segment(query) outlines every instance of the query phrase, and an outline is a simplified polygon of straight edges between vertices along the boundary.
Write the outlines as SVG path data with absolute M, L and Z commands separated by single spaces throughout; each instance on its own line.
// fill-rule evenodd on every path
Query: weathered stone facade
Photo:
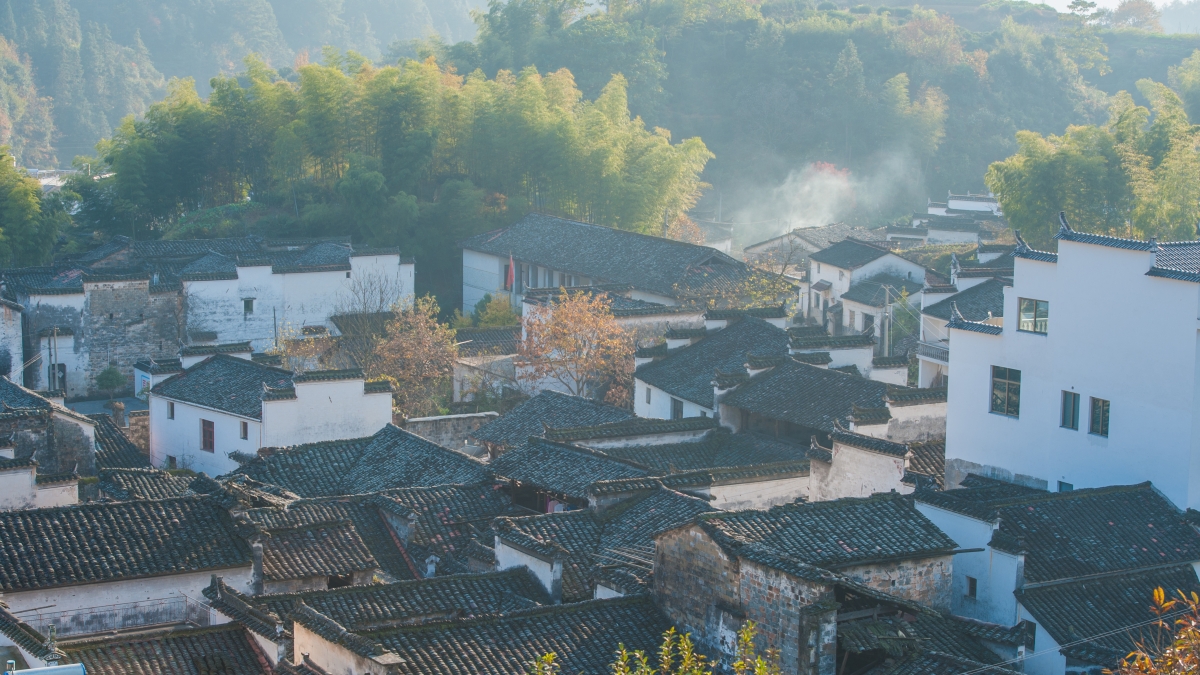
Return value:
M 695 524 L 665 533 L 656 539 L 654 592 L 661 608 L 682 631 L 691 633 L 693 639 L 706 651 L 718 654 L 727 662 L 734 653 L 737 631 L 747 619 L 757 623 L 756 647 L 778 650 L 782 672 L 809 675 L 831 675 L 835 672 L 836 652 L 836 606 L 832 586 L 807 581 L 746 559 L 730 556 Z
M 935 608 L 949 610 L 951 601 L 952 556 L 941 556 L 927 559 L 897 561 L 888 563 L 857 566 L 838 570 L 842 574 L 868 587 L 905 599 Z

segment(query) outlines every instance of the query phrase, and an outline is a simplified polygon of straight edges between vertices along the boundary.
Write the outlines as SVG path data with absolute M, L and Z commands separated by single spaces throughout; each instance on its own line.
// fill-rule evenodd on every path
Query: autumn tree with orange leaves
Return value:
M 631 396 L 634 340 L 618 323 L 612 313 L 610 300 L 605 296 L 564 290 L 547 305 L 526 305 L 523 321 L 523 336 L 519 349 L 518 379 L 529 389 L 544 388 L 560 389 L 571 395 L 595 397 L 615 405 L 628 405 Z
M 1117 670 L 1103 672 L 1121 675 L 1163 675 L 1192 674 L 1200 672 L 1200 597 L 1195 592 L 1187 593 L 1176 591 L 1176 597 L 1168 598 L 1163 588 L 1159 587 L 1154 592 L 1154 603 L 1151 610 L 1157 618 L 1149 623 L 1146 630 L 1134 630 L 1131 626 L 1131 631 L 1142 636 L 1136 643 L 1136 649 L 1125 658 Z

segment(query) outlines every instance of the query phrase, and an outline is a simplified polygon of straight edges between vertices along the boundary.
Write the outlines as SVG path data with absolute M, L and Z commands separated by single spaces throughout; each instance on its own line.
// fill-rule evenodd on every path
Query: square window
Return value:
M 1018 330 L 1025 332 L 1044 334 L 1048 333 L 1048 301 L 1019 298 L 1019 309 Z
M 253 314 L 254 306 L 254 298 L 248 298 L 244 299 L 243 298 L 244 314 L 247 315 Z
M 1019 417 L 1021 371 L 1016 369 L 992 366 L 992 390 L 990 412 L 1012 417 Z
M 966 579 L 967 583 L 966 596 L 970 598 L 977 598 L 977 579 L 973 577 L 967 576 Z
M 215 438 L 214 425 L 213 421 L 201 419 L 201 450 L 208 452 L 215 452 Z
M 1079 430 L 1080 394 L 1073 392 L 1064 390 L 1062 393 L 1061 405 L 1060 426 L 1067 429 L 1075 430 Z
M 244 421 L 241 421 L 240 426 L 240 438 L 244 440 L 248 440 L 248 422 Z
M 172 420 L 175 419 L 175 406 L 174 402 L 167 402 L 167 418 Z
M 1090 409 L 1091 409 L 1089 433 L 1100 436 L 1107 437 L 1109 433 L 1110 401 L 1093 397 L 1092 396 Z
M 1073 484 L 1062 481 L 1058 481 L 1058 492 L 1067 492 L 1073 490 Z
M 683 419 L 683 403 L 680 399 L 671 398 L 671 420 Z
M 351 272 L 347 271 L 344 277 L 348 279 L 351 278 Z

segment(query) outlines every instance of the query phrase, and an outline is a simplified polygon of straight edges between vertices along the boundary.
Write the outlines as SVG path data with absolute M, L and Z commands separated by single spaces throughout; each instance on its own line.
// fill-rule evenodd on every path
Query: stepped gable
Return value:
M 626 410 L 581 397 L 564 394 L 549 390 L 544 390 L 497 419 L 481 427 L 472 434 L 472 438 L 485 443 L 512 447 L 526 442 L 530 437 L 542 435 L 547 428 L 556 428 L 590 426 L 632 419 L 633 414 Z
M 785 356 L 788 351 L 788 332 L 760 319 L 748 317 L 722 329 L 712 332 L 694 344 L 669 351 L 667 357 L 639 366 L 635 377 L 672 395 L 710 409 L 713 405 L 714 394 L 713 385 L 714 373 L 745 373 L 745 365 L 749 356 Z
M 237 469 L 234 473 L 281 487 L 303 497 L 314 497 L 357 494 L 396 488 L 475 483 L 490 479 L 491 473 L 485 465 L 469 456 L 443 447 L 390 424 L 372 436 L 364 438 L 323 442 L 260 450 L 259 457 Z

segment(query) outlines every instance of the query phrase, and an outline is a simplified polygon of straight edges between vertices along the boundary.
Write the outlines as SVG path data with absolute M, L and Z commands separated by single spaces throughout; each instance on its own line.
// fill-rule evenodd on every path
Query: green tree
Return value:
M 96 387 L 102 391 L 108 392 L 111 401 L 115 391 L 124 387 L 127 383 L 125 376 L 115 367 L 110 365 L 100 372 L 96 377 Z

